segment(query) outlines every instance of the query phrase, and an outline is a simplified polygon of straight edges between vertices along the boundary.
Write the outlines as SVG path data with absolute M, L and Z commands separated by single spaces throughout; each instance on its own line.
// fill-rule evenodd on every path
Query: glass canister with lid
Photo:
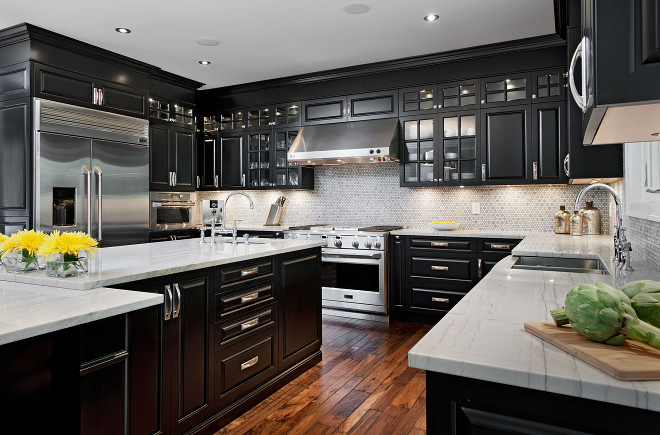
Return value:
M 559 210 L 554 216 L 554 232 L 557 234 L 569 234 L 569 228 L 570 213 L 565 210 L 565 205 L 561 205 Z
M 586 205 L 579 210 L 579 214 L 582 218 L 583 224 L 583 235 L 597 235 L 601 234 L 600 227 L 601 229 L 601 215 L 599 209 L 593 206 L 593 201 L 586 201 Z

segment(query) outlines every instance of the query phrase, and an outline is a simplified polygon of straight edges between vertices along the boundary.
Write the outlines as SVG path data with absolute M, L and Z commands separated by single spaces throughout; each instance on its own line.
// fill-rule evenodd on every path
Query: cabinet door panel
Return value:
M 0 233 L 7 235 L 10 235 L 14 233 L 30 227 L 29 218 L 27 217 L 4 217 L 0 216 Z
M 374 119 L 396 117 L 398 114 L 398 95 L 396 91 L 388 91 L 386 92 L 381 92 L 357 95 L 348 97 L 348 103 L 350 107 L 350 111 L 349 120 Z
M 194 180 L 194 134 L 188 131 L 173 130 L 173 144 L 175 145 L 176 157 L 172 170 L 176 172 L 176 190 L 191 191 L 195 189 Z
M 29 201 L 31 194 L 29 190 L 29 182 L 31 178 L 30 161 L 29 163 L 30 137 L 28 131 L 30 124 L 30 111 L 29 100 L 25 99 L 17 102 L 10 102 L 0 103 L 0 213 L 9 214 L 28 215 Z
M 161 190 L 171 188 L 170 183 L 170 133 L 168 128 L 154 125 L 150 127 L 150 183 L 151 189 Z
M 17 64 L 1 68 L 0 69 L 0 101 L 28 97 L 30 96 L 29 79 L 29 63 L 27 62 Z
M 401 89 L 399 92 L 399 113 L 402 115 L 411 115 L 429 113 L 434 113 L 437 111 L 438 97 L 438 87 L 434 84 L 425 86 Z
M 527 162 L 529 157 L 530 139 L 530 128 L 529 105 L 496 109 L 482 110 L 482 164 L 486 164 L 485 181 L 506 182 L 519 182 L 527 178 Z
M 103 91 L 102 106 L 111 110 L 124 113 L 133 116 L 146 117 L 146 91 L 143 91 L 119 85 L 104 84 L 99 88 Z
M 566 177 L 562 167 L 563 159 L 566 153 L 564 144 L 565 130 L 564 106 L 562 102 L 533 105 L 532 160 L 532 176 L 535 181 L 545 183 L 555 181 L 565 181 Z
M 336 97 L 338 98 L 333 98 L 314 100 L 303 102 L 303 125 L 337 122 L 346 122 L 346 107 L 347 101 L 345 97 Z
M 87 106 L 91 106 L 94 85 L 91 77 L 86 76 L 41 65 L 35 64 L 36 83 L 35 96 L 61 101 L 74 104 L 81 104 Z

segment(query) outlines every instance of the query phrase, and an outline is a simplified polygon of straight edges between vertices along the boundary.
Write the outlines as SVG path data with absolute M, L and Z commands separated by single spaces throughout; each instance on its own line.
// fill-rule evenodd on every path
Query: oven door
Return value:
M 193 206 L 189 203 L 178 203 L 152 202 L 150 209 L 150 230 L 155 231 L 192 228 L 192 210 Z
M 324 248 L 322 254 L 322 293 L 323 305 L 335 308 L 343 308 L 373 312 L 386 313 L 386 284 L 385 253 L 360 250 L 347 250 Z

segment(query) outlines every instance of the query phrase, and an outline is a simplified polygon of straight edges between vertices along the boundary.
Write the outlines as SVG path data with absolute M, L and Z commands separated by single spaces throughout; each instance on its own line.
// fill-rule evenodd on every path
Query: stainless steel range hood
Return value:
M 300 131 L 288 152 L 288 160 L 303 165 L 320 165 L 358 163 L 374 163 L 399 160 L 399 130 L 398 119 L 379 119 L 377 120 L 361 121 L 320 125 L 305 126 Z

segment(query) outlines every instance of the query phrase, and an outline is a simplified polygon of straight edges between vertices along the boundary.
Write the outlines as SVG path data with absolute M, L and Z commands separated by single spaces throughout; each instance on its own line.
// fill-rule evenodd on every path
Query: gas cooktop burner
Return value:
M 390 226 L 386 225 L 382 225 L 378 226 L 374 226 L 364 227 L 358 228 L 358 231 L 363 231 L 388 232 L 401 229 L 403 228 L 403 226 L 399 226 L 393 225 Z
M 351 226 L 327 225 L 307 225 L 305 226 L 299 226 L 289 227 L 289 231 L 317 231 L 321 232 L 338 231 L 349 231 L 356 232 L 360 231 L 371 232 L 387 232 L 404 228 L 401 226 L 390 225 L 370 226 L 363 227 Z

